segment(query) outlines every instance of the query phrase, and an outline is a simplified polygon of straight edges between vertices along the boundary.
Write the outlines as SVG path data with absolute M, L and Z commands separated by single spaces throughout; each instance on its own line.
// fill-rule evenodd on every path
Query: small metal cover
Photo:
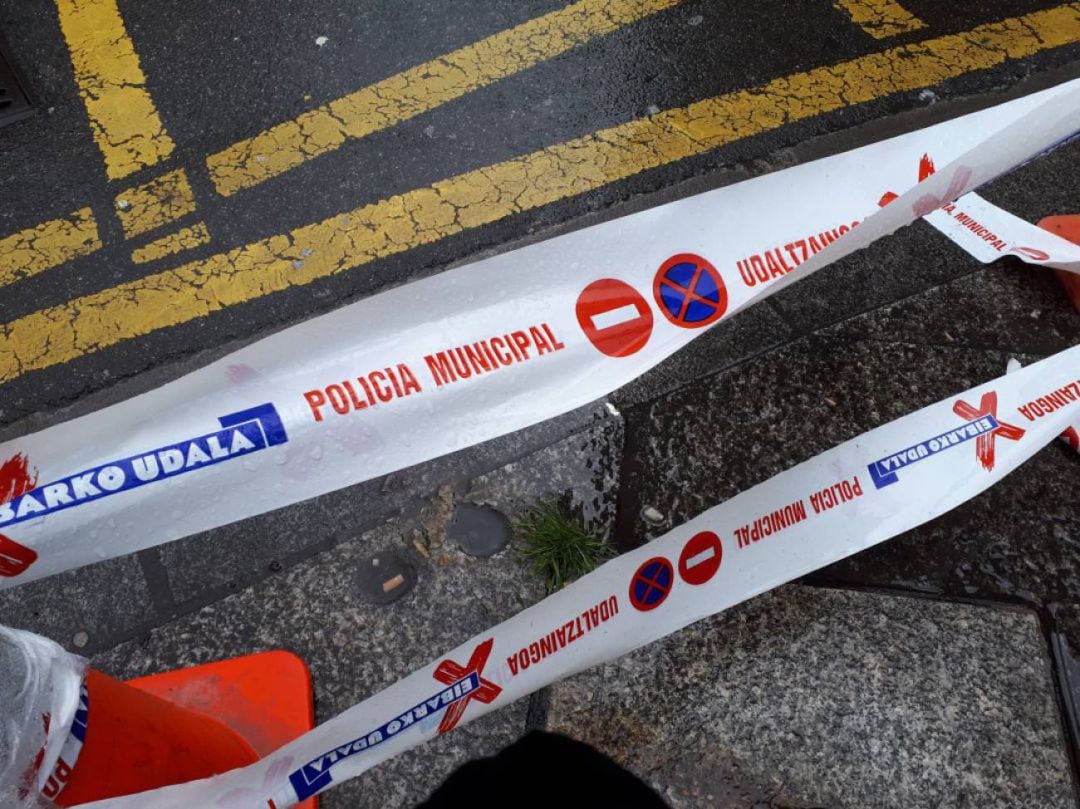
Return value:
M 15 67 L 2 32 L 0 32 L 0 127 L 26 117 L 33 112 L 33 106 L 24 81 Z

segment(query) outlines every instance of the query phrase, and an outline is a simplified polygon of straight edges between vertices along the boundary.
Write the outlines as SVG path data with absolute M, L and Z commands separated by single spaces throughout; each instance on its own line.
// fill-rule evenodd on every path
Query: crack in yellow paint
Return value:
M 0 381 L 91 353 L 106 347 L 301 284 L 306 284 L 532 208 L 598 188 L 617 180 L 806 118 L 895 93 L 931 86 L 946 79 L 1080 41 L 1080 1 L 979 27 L 968 32 L 936 38 L 778 79 L 758 88 L 730 93 L 614 127 L 436 183 L 291 231 L 37 312 L 0 327 Z
M 927 26 L 923 21 L 908 11 L 895 0 L 836 0 L 833 6 L 849 14 L 853 21 L 876 39 L 883 39 L 922 29 Z
M 196 205 L 194 195 L 184 169 L 177 169 L 139 186 L 134 187 L 118 194 L 116 198 L 116 210 L 126 237 L 131 238 L 155 229 L 195 211 Z
M 209 231 L 205 223 L 200 222 L 188 227 L 182 228 L 176 232 L 162 237 L 134 250 L 132 254 L 132 261 L 138 264 L 150 262 L 208 243 L 211 238 Z
M 0 287 L 30 276 L 93 252 L 102 247 L 95 216 L 90 208 L 82 208 L 72 213 L 66 218 L 51 220 L 0 239 Z
M 206 159 L 210 177 L 220 195 L 228 196 L 285 172 L 319 156 L 337 149 L 350 139 L 357 139 L 386 128 L 556 56 L 597 37 L 677 4 L 682 0 L 580 0 L 570 6 L 535 19 L 408 70 L 273 127 L 252 138 L 237 143 Z
M 104 157 L 109 179 L 119 179 L 168 157 L 174 149 L 174 143 L 166 131 L 146 86 L 146 80 L 137 55 L 114 0 L 56 0 L 61 29 L 68 45 L 80 94 L 85 104 L 94 138 Z

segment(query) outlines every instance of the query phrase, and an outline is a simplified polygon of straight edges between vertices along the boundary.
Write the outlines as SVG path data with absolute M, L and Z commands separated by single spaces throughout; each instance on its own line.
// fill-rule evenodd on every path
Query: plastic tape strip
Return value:
M 1080 414 L 1080 347 L 1075 347 L 873 430 L 786 471 L 708 511 L 649 544 L 608 563 L 568 587 L 471 640 L 259 762 L 209 780 L 91 805 L 100 809 L 217 807 L 285 807 L 362 773 L 382 761 L 567 676 L 616 657 L 795 578 L 881 542 L 943 514 L 989 488 L 1053 440 Z M 1030 405 L 1042 399 L 1061 402 L 1039 416 Z
M 714 324 L 1054 146 L 1080 129 L 1080 79 L 1046 91 L 909 134 L 635 214 L 479 262 L 377 295 L 283 331 L 152 392 L 0 446 L 3 490 L 19 495 L 0 507 L 0 585 L 9 586 L 187 536 L 373 478 L 526 427 L 596 400 L 644 373 Z M 928 159 L 943 167 L 918 182 Z
M 1026 406 L 1025 416 L 1040 418 L 1044 415 L 1062 406 L 1062 393 L 1058 391 L 1031 401 Z M 1069 425 L 1058 438 L 1080 454 L 1080 413 L 1076 413 L 1073 417 Z M 1006 373 L 1010 374 L 1019 370 L 1022 366 L 1018 359 L 1013 358 L 1008 361 Z
M 971 193 L 925 217 L 927 221 L 980 262 L 989 263 L 1008 254 L 1015 255 L 1030 263 L 1050 267 L 1080 274 L 1080 247 L 995 206 L 976 194 Z

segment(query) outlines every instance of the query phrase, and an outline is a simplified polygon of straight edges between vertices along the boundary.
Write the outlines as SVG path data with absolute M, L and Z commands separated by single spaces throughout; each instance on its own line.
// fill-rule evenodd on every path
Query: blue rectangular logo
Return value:
M 0 506 L 0 526 L 13 525 L 117 494 L 165 479 L 187 473 L 287 442 L 288 438 L 282 422 L 273 404 L 268 403 L 218 418 L 221 429 L 199 436 L 105 464 L 37 487 Z
M 868 465 L 870 475 L 876 488 L 881 489 L 898 481 L 898 472 L 920 461 L 997 429 L 1000 425 L 994 416 L 986 415 L 952 430 L 913 445 L 876 461 Z
M 326 789 L 333 781 L 331 768 L 344 760 L 381 744 L 418 722 L 438 714 L 480 687 L 479 673 L 470 672 L 467 676 L 420 703 L 366 734 L 330 751 L 290 774 L 289 779 L 299 800 L 303 801 Z

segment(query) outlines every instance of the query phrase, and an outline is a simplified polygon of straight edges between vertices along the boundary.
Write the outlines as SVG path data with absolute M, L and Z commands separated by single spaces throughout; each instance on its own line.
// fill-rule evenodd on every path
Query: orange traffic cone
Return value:
M 91 669 L 86 679 L 91 715 L 87 723 L 85 742 L 66 785 L 55 800 L 59 806 L 72 806 L 110 797 L 117 797 L 186 781 L 204 778 L 257 761 L 258 756 L 249 744 L 235 732 L 210 716 L 189 711 Z
M 1038 224 L 1039 227 L 1076 244 L 1080 245 L 1080 215 L 1061 215 L 1043 218 Z M 1080 312 L 1080 275 L 1059 270 L 1055 270 L 1075 308 Z
M 91 669 L 86 679 L 87 701 L 84 741 L 73 766 L 54 770 L 51 798 L 57 806 L 75 806 L 101 799 L 122 796 L 207 777 L 250 764 L 313 727 L 314 721 L 310 675 L 304 662 L 290 653 L 277 651 L 258 654 L 161 674 L 124 683 Z M 301 805 L 315 808 L 314 799 Z

